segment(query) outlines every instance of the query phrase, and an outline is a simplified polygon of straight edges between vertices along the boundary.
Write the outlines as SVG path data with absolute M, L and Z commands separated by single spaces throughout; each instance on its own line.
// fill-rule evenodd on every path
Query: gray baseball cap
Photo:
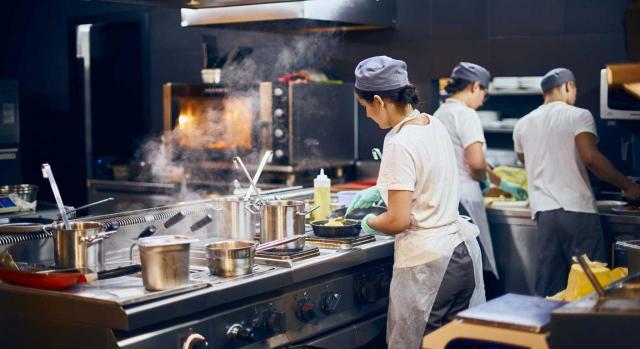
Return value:
M 409 83 L 406 62 L 394 59 L 387 56 L 376 56 L 365 59 L 358 64 L 355 70 L 355 74 L 356 78 L 355 87 L 360 90 L 373 92 L 395 90 L 407 86 Z
M 555 68 L 548 72 L 543 78 L 541 82 L 541 87 L 544 92 L 546 92 L 551 89 L 564 83 L 570 81 L 575 81 L 575 77 L 573 73 L 569 69 L 563 68 Z
M 473 63 L 465 62 L 461 62 L 455 66 L 451 74 L 451 79 L 460 79 L 473 82 L 478 81 L 483 88 L 488 88 L 491 80 L 491 76 L 488 70 L 481 66 Z

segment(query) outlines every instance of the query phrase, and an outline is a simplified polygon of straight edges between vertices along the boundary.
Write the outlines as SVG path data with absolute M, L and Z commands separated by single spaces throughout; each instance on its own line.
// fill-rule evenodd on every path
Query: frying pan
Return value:
M 99 280 L 108 279 L 140 272 L 141 269 L 139 264 L 134 264 L 126 266 L 98 272 L 91 272 L 87 273 L 77 269 L 55 271 L 57 270 L 37 271 L 25 271 L 17 269 L 0 268 L 0 279 L 8 283 L 16 285 L 42 289 L 55 290 L 63 290 L 71 288 L 77 283 L 84 283 Z
M 328 226 L 324 225 L 330 220 L 324 220 L 314 221 L 310 223 L 316 236 L 328 238 L 335 238 L 354 237 L 360 235 L 361 228 L 360 221 L 356 220 L 348 219 L 344 219 L 346 220 L 339 221 L 344 225 L 340 226 Z

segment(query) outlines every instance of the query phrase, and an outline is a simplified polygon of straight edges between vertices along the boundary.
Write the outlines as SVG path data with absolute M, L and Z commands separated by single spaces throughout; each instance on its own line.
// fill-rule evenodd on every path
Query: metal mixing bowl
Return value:
M 15 193 L 22 199 L 28 202 L 32 202 L 36 200 L 38 189 L 38 185 L 26 184 L 21 184 L 17 185 L 4 185 L 0 186 L 0 196 L 5 196 L 9 194 Z

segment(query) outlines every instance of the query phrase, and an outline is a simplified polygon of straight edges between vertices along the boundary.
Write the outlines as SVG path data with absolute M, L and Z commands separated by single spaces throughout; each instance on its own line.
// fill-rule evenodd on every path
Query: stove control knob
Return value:
M 320 307 L 320 309 L 323 313 L 328 314 L 333 313 L 336 309 L 340 302 L 342 295 L 338 293 L 327 291 L 322 296 Z
M 205 337 L 197 333 L 192 333 L 184 339 L 181 349 L 186 349 L 207 348 L 208 346 L 208 342 L 207 342 Z
M 240 324 L 233 324 L 227 331 L 227 338 L 235 340 L 244 340 L 248 341 L 252 341 L 255 335 L 252 329 L 245 327 Z
M 273 92 L 275 96 L 282 96 L 284 94 L 284 90 L 280 88 L 275 88 Z
M 280 138 L 284 136 L 284 131 L 282 129 L 278 128 L 276 128 L 273 132 L 275 137 Z
M 278 108 L 274 110 L 274 116 L 277 117 L 282 117 L 284 114 L 284 110 L 279 108 Z
M 391 281 L 391 277 L 390 275 L 385 273 L 380 276 L 379 286 L 381 294 L 384 297 L 388 297 Z
M 275 158 L 280 158 L 284 156 L 284 154 L 283 150 L 279 149 L 275 150 L 274 155 L 277 157 Z
M 296 310 L 296 316 L 303 322 L 308 322 L 314 319 L 316 315 L 315 309 L 316 305 L 310 298 L 305 296 L 297 301 Z
M 285 314 L 281 312 L 276 311 L 272 311 L 270 315 L 267 320 L 267 325 L 270 330 L 274 333 L 284 333 L 286 330 Z
M 380 292 L 378 283 L 374 281 L 370 280 L 363 281 L 360 285 L 359 296 L 360 300 L 365 303 L 374 303 L 380 299 Z

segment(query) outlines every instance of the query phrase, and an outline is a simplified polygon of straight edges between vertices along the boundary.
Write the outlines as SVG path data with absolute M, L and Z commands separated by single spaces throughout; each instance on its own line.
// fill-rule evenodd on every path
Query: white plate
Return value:
M 612 207 L 621 206 L 627 205 L 627 202 L 623 201 L 615 200 L 598 200 L 597 202 L 597 206 L 598 208 L 602 208 L 611 209 Z
M 634 211 L 630 211 L 623 208 L 626 206 L 618 206 L 614 207 L 611 207 L 611 211 L 616 213 L 618 214 L 627 215 L 631 215 L 636 216 L 640 215 L 640 210 Z

